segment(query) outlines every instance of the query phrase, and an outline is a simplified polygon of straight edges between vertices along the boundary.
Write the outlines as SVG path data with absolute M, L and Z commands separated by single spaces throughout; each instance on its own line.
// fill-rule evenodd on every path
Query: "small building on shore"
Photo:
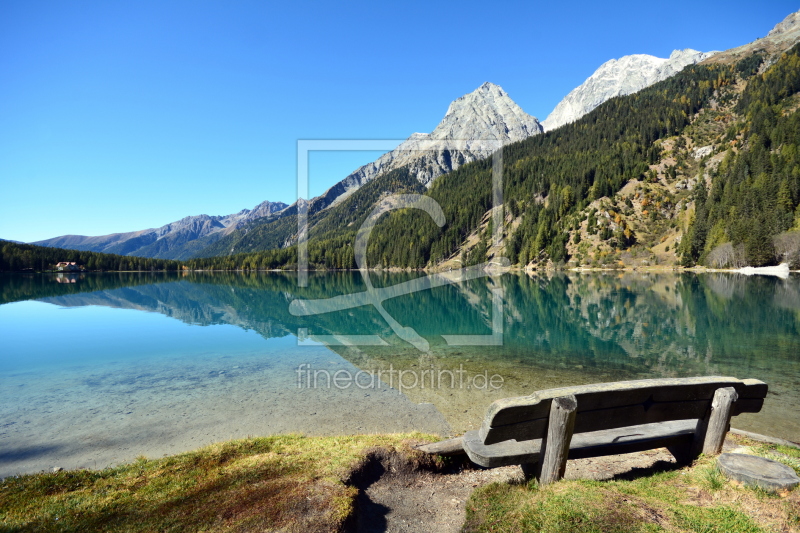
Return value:
M 81 270 L 76 262 L 60 262 L 56 264 L 56 269 L 59 271 L 68 271 L 72 272 Z

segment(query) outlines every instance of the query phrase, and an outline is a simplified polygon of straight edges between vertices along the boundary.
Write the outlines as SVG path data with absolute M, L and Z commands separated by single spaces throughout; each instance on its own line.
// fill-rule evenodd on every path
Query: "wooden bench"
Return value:
M 493 467 L 520 464 L 527 475 L 536 477 L 542 485 L 563 478 L 567 459 L 574 459 L 627 453 L 665 447 L 681 462 L 689 462 L 701 454 L 719 454 L 732 417 L 740 413 L 759 413 L 768 389 L 767 384 L 755 379 L 740 380 L 728 377 L 694 377 L 628 381 L 559 388 L 535 392 L 529 396 L 501 399 L 491 403 L 480 430 L 467 432 L 464 437 L 420 447 L 429 453 L 466 453 L 473 462 L 484 467 Z

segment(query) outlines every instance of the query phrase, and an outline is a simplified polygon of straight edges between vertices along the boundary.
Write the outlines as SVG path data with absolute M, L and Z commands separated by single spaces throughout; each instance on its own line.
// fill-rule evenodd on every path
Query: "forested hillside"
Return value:
M 697 262 L 714 266 L 768 265 L 780 260 L 796 261 L 797 257 L 786 255 L 796 251 L 792 236 L 773 237 L 792 228 L 800 218 L 800 114 L 796 113 L 800 100 L 800 45 L 794 48 L 763 74 L 752 77 L 734 109 L 738 119 L 729 126 L 722 141 L 730 147 L 716 170 L 712 172 L 710 190 L 701 182 L 695 195 L 696 213 L 681 247 L 683 265 L 691 265 Z M 759 57 L 754 55 L 752 60 L 739 64 L 739 71 L 751 71 Z
M 125 256 L 95 252 L 63 249 L 9 242 L 0 240 L 0 271 L 9 272 L 30 270 L 35 271 L 52 270 L 58 262 L 75 262 L 86 270 L 142 271 L 159 270 L 178 270 L 181 266 L 180 262 L 171 260 Z

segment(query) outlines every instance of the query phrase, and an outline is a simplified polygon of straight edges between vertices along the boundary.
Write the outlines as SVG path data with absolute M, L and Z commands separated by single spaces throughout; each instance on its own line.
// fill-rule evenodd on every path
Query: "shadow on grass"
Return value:
M 647 467 L 635 467 L 625 472 L 614 475 L 610 480 L 619 480 L 632 481 L 637 479 L 649 477 L 655 474 L 659 473 L 679 470 L 688 465 L 675 462 L 660 460 Z

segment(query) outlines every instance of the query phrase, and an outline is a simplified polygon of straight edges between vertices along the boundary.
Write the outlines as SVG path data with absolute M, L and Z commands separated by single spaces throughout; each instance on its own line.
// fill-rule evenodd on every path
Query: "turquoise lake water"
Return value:
M 299 287 L 293 273 L 104 274 L 0 275 L 0 476 L 58 466 L 102 467 L 144 455 L 155 456 L 187 450 L 215 440 L 282 432 L 322 434 L 421 430 L 446 436 L 474 428 L 493 399 L 564 385 L 656 377 L 718 375 L 762 379 L 771 389 L 762 413 L 735 417 L 733 426 L 800 442 L 800 275 L 788 279 L 723 273 L 687 274 L 567 273 L 539 276 L 508 274 L 459 282 L 436 277 L 433 289 L 417 274 L 374 275 L 375 296 L 382 299 L 383 313 L 363 298 L 366 287 L 359 273 L 311 274 L 308 287 Z M 302 311 L 331 311 L 304 316 Z M 447 378 L 434 384 L 433 375 Z

